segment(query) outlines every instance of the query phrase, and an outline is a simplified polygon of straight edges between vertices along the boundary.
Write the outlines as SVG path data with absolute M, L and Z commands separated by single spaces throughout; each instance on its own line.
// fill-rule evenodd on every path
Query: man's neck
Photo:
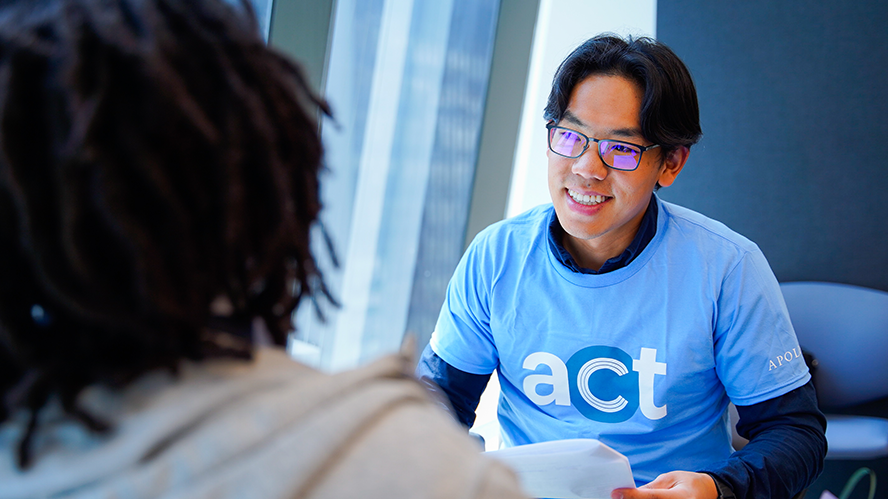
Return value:
M 609 260 L 622 254 L 628 247 L 637 233 L 640 226 L 641 218 L 633 222 L 634 228 L 617 240 L 603 240 L 599 238 L 584 240 L 573 237 L 565 232 L 562 242 L 564 247 L 574 259 L 579 266 L 597 271 Z
M 551 249 L 565 266 L 577 272 L 594 274 L 609 272 L 626 266 L 644 250 L 656 233 L 658 210 L 656 198 L 653 195 L 638 225 L 634 230 L 635 234 L 629 242 L 609 247 L 602 245 L 597 246 L 597 253 L 590 253 L 586 247 L 577 247 L 577 240 L 567 235 L 556 217 L 553 218 L 549 231 L 549 236 Z M 601 255 L 601 258 L 588 258 L 596 255 Z M 574 255 L 580 256 L 583 260 L 579 261 Z

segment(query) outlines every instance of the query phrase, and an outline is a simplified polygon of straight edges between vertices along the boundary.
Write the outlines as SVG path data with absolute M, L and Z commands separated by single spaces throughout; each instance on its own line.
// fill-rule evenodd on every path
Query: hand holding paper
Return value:
M 654 481 L 637 488 L 615 490 L 610 499 L 717 499 L 718 491 L 712 478 L 704 473 L 681 471 L 674 471 L 659 475 Z

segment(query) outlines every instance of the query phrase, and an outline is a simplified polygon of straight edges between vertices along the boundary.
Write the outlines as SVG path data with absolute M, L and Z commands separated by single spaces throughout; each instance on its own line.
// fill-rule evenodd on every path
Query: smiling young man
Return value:
M 473 241 L 453 275 L 432 340 L 417 369 L 418 376 L 444 391 L 460 421 L 468 427 L 490 374 L 496 369 L 502 389 L 498 410 L 505 445 L 571 438 L 596 438 L 628 456 L 639 488 L 614 491 L 614 495 L 629 498 L 678 497 L 793 497 L 818 476 L 826 450 L 825 420 L 818 410 L 813 388 L 775 278 L 758 246 L 716 221 L 659 199 L 654 192 L 675 182 L 701 134 L 695 87 L 687 69 L 673 52 L 655 40 L 599 36 L 580 45 L 559 67 L 544 115 L 548 132 L 548 180 L 552 203 L 490 226 Z M 731 448 L 727 403 L 738 405 L 739 432 L 751 442 L 737 453 Z
M 639 123 L 643 93 L 637 84 L 623 76 L 600 74 L 590 76 L 575 86 L 566 110 L 557 127 L 553 121 L 548 125 L 552 146 L 549 150 L 549 188 L 557 218 L 566 235 L 560 242 L 581 267 L 598 270 L 610 258 L 623 252 L 633 240 L 650 203 L 656 185 L 668 186 L 674 181 L 688 157 L 688 146 L 679 147 L 666 154 L 655 144 L 637 147 L 634 143 L 645 142 Z M 588 137 L 604 137 L 621 140 L 591 141 Z M 615 165 L 609 166 L 602 160 L 610 156 Z M 604 149 L 603 155 L 584 152 Z M 614 170 L 622 163 L 629 171 Z

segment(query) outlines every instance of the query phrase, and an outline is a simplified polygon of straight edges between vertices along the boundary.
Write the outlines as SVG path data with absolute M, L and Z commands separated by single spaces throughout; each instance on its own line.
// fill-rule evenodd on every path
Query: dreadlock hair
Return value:
M 23 411 L 31 420 L 18 449 L 19 466 L 26 467 L 38 413 L 50 399 L 58 400 L 65 413 L 97 431 L 107 426 L 77 408 L 77 395 L 88 385 L 99 383 L 119 388 L 151 369 L 175 370 L 180 360 L 251 356 L 249 337 L 234 341 L 218 324 L 244 324 L 261 317 L 275 344 L 285 344 L 291 314 L 303 297 L 330 298 L 309 248 L 309 231 L 320 210 L 318 178 L 322 153 L 316 117 L 318 108 L 329 115 L 328 106 L 310 91 L 299 67 L 265 45 L 247 2 L 239 8 L 214 0 L 46 0 L 39 3 L 7 3 L 0 6 L 0 424 Z

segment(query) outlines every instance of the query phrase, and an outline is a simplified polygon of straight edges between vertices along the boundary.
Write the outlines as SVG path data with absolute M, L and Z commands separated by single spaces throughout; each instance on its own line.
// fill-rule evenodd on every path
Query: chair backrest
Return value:
M 782 282 L 781 287 L 792 322 L 802 348 L 818 360 L 815 382 L 821 407 L 836 408 L 861 403 L 888 395 L 888 293 L 858 286 L 820 282 Z

